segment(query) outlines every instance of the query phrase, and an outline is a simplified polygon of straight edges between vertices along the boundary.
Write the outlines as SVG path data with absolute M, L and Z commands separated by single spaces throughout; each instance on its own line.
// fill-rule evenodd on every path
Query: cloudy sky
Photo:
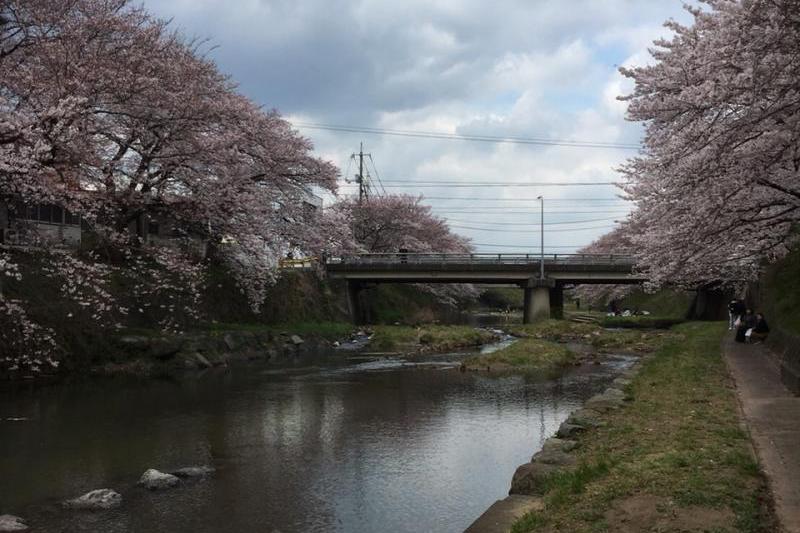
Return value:
M 629 209 L 616 196 L 614 168 L 636 152 L 642 127 L 624 121 L 625 106 L 615 98 L 628 92 L 632 85 L 617 72 L 617 67 L 648 63 L 647 49 L 655 38 L 669 35 L 662 22 L 670 18 L 689 24 L 691 19 L 679 0 L 529 0 L 490 2 L 479 0 L 358 0 L 145 0 L 146 7 L 188 35 L 205 38 L 215 47 L 208 53 L 240 86 L 241 91 L 266 108 L 276 108 L 314 142 L 317 153 L 342 168 L 341 194 L 357 193 L 353 180 L 356 167 L 349 158 L 363 140 L 375 194 L 380 192 L 422 194 L 438 215 L 448 218 L 454 230 L 471 238 L 480 252 L 539 252 L 539 195 L 544 196 L 545 246 L 547 253 L 567 253 L 608 231 Z M 501 138 L 539 139 L 614 144 L 612 148 L 442 139 L 428 137 L 335 131 L 310 125 Z M 596 184 L 567 186 L 563 183 Z

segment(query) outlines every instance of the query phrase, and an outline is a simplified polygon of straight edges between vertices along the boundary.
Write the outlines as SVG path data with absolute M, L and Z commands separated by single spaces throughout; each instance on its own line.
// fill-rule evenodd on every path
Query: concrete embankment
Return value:
M 215 330 L 206 332 L 196 332 L 179 335 L 123 335 L 113 338 L 110 343 L 113 351 L 104 362 L 91 368 L 94 373 L 105 374 L 133 374 L 140 375 L 165 374 L 223 366 L 236 362 L 257 360 L 272 361 L 282 358 L 306 354 L 330 348 L 332 343 L 328 340 L 312 337 L 302 337 L 288 332 L 224 330 Z
M 518 533 L 541 531 L 740 531 L 754 533 L 782 531 L 779 516 L 787 529 L 794 523 L 781 516 L 781 509 L 795 509 L 796 488 L 791 485 L 798 475 L 792 448 L 797 440 L 796 431 L 790 427 L 797 417 L 792 403 L 796 399 L 783 389 L 783 397 L 773 394 L 779 386 L 777 365 L 772 365 L 771 385 L 761 379 L 758 369 L 764 370 L 758 346 L 742 345 L 736 361 L 745 380 L 754 380 L 749 415 L 763 417 L 751 426 L 760 462 L 753 453 L 753 440 L 744 427 L 720 343 L 727 332 L 723 324 L 693 322 L 674 327 L 665 342 L 640 359 L 632 371 L 616 380 L 610 389 L 591 399 L 563 423 L 555 436 L 532 460 L 516 469 L 510 493 L 528 496 L 524 501 L 515 497 L 496 503 L 468 531 L 511 531 Z M 785 473 L 783 485 L 773 480 L 774 502 L 765 475 Z M 737 389 L 743 388 L 735 372 Z
M 549 479 L 564 469 L 573 469 L 577 463 L 577 458 L 571 452 L 577 448 L 579 444 L 575 438 L 588 429 L 597 427 L 603 424 L 602 413 L 621 408 L 626 399 L 626 394 L 622 389 L 629 384 L 641 367 L 641 362 L 650 356 L 645 356 L 614 380 L 611 387 L 587 400 L 584 407 L 573 412 L 560 426 L 555 436 L 548 439 L 543 443 L 542 449 L 535 453 L 529 462 L 519 466 L 513 476 L 509 496 L 496 502 L 479 517 L 465 532 L 470 533 L 507 533 L 517 521 L 530 512 L 544 510 L 543 495 Z

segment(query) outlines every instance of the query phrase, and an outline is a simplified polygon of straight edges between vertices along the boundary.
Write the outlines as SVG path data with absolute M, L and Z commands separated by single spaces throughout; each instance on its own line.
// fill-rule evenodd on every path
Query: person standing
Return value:
M 729 320 L 729 331 L 733 330 L 735 326 L 735 322 L 738 317 L 737 311 L 738 307 L 738 300 L 734 299 L 728 304 Z

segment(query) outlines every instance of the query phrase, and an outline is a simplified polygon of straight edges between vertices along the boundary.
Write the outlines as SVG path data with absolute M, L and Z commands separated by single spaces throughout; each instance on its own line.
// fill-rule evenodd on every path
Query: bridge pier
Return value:
M 551 302 L 553 298 L 552 293 L 555 289 L 555 282 L 551 280 L 534 278 L 527 281 L 523 286 L 524 293 L 523 324 L 527 324 L 546 319 L 551 318 Z M 563 301 L 563 293 L 560 300 Z
M 348 280 L 347 285 L 347 295 L 348 307 L 351 318 L 356 325 L 361 325 L 366 323 L 366 319 L 363 306 L 361 300 L 361 293 L 364 288 L 364 284 L 361 282 L 352 280 Z
M 556 319 L 563 319 L 564 315 L 563 314 L 563 285 L 557 282 L 549 291 L 549 295 L 550 317 Z

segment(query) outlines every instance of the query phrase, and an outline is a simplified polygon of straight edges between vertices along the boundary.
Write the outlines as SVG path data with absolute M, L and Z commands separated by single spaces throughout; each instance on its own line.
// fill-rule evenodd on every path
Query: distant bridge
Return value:
M 637 284 L 647 280 L 633 270 L 634 260 L 631 255 L 609 254 L 548 254 L 543 256 L 536 254 L 495 254 L 393 253 L 389 254 L 362 254 L 330 259 L 325 264 L 330 277 L 348 280 L 348 300 L 353 319 L 360 323 L 364 320 L 359 294 L 367 283 L 451 283 L 514 284 L 525 290 L 523 322 L 528 323 L 540 318 L 563 316 L 563 286 L 569 284 Z

